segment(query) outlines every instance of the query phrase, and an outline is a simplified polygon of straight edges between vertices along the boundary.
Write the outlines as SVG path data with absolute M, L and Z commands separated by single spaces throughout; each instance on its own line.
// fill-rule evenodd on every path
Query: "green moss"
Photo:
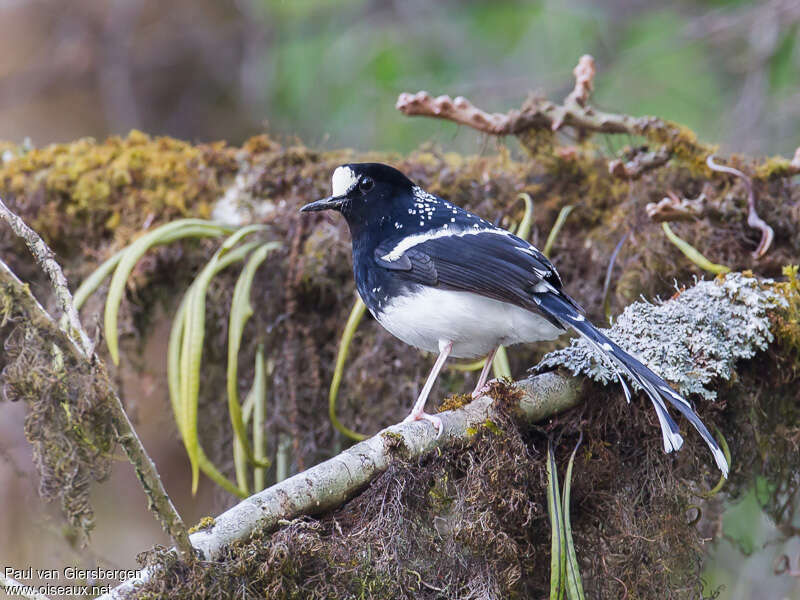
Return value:
M 779 344 L 786 348 L 794 355 L 795 361 L 797 361 L 796 368 L 800 371 L 800 279 L 798 279 L 798 265 L 788 265 L 783 267 L 783 273 L 787 281 L 775 284 L 774 288 L 786 302 L 785 308 L 773 317 L 774 323 L 773 330 Z
M 793 166 L 791 161 L 781 156 L 775 156 L 767 159 L 756 167 L 754 174 L 754 179 L 763 180 L 777 179 L 796 175 L 798 171 L 797 167 Z
M 717 147 L 699 142 L 695 133 L 690 128 L 668 120 L 654 119 L 639 119 L 645 123 L 640 129 L 639 133 L 652 142 L 660 146 L 665 146 L 674 156 L 685 164 L 695 174 L 708 174 L 708 168 L 705 162 L 708 156 L 716 152 Z
M 203 530 L 212 528 L 215 524 L 215 518 L 208 516 L 204 516 L 206 517 L 201 518 L 199 522 L 195 525 L 190 528 L 188 532 L 191 534 Z
M 460 408 L 468 404 L 472 401 L 472 395 L 469 393 L 464 393 L 460 394 L 452 394 L 443 399 L 437 410 L 439 413 Z
M 408 458 L 410 454 L 405 442 L 404 437 L 400 434 L 390 431 L 383 431 L 381 435 L 388 453 L 404 460 Z
M 220 172 L 217 155 L 233 152 L 218 145 L 195 146 L 189 143 L 165 137 L 152 137 L 133 130 L 126 138 L 113 137 L 103 142 L 85 138 L 68 144 L 55 144 L 26 152 L 0 165 L 0 188 L 6 196 L 29 199 L 22 206 L 30 205 L 35 197 L 42 203 L 37 210 L 26 216 L 32 227 L 45 234 L 49 242 L 72 236 L 84 238 L 88 235 L 99 238 L 115 234 L 116 228 L 138 229 L 142 221 L 151 214 L 159 222 L 186 215 L 207 216 L 211 204 L 221 191 L 219 180 L 226 172 Z

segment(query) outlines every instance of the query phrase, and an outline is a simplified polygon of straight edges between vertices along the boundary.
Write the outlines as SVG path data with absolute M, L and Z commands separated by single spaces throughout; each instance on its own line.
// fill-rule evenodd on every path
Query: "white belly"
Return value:
M 514 305 L 471 293 L 423 287 L 418 292 L 396 298 L 387 304 L 376 318 L 382 326 L 405 343 L 430 352 L 438 353 L 440 340 L 453 342 L 451 356 L 458 358 L 474 358 L 484 356 L 495 346 L 555 339 L 564 332 L 539 315 Z

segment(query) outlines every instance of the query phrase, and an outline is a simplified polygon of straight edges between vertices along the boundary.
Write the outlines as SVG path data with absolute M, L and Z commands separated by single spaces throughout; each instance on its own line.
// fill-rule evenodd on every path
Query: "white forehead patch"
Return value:
M 341 196 L 345 195 L 354 187 L 357 182 L 357 177 L 353 170 L 346 166 L 341 166 L 336 168 L 332 176 L 332 196 Z

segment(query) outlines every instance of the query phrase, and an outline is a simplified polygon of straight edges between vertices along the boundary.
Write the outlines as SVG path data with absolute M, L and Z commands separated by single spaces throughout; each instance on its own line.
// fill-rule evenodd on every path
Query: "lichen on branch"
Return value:
M 740 273 L 731 273 L 711 281 L 700 281 L 690 289 L 677 291 L 675 297 L 665 302 L 635 302 L 627 307 L 607 332 L 611 339 L 636 356 L 685 395 L 695 395 L 712 401 L 718 395 L 711 382 L 730 379 L 739 360 L 752 358 L 758 350 L 764 350 L 772 340 L 770 314 L 787 306 L 787 301 L 772 285 L 771 281 L 760 282 L 757 278 Z M 582 374 L 602 383 L 616 382 L 617 372 L 606 360 L 599 360 L 596 351 L 581 338 L 575 338 L 569 347 L 549 353 L 538 365 L 538 369 L 565 367 L 576 375 Z

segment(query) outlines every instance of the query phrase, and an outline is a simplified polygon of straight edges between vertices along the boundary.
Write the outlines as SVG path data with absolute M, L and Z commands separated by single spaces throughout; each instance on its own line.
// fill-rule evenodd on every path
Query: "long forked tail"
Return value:
M 678 427 L 667 411 L 665 399 L 689 420 L 709 446 L 717 465 L 727 479 L 729 467 L 726 459 L 718 444 L 693 409 L 689 402 L 673 390 L 666 382 L 638 360 L 626 352 L 593 325 L 570 303 L 556 292 L 536 293 L 536 300 L 539 307 L 554 317 L 565 326 L 575 329 L 595 350 L 609 358 L 624 390 L 626 397 L 630 402 L 630 393 L 618 370 L 622 370 L 644 390 L 654 405 L 661 426 L 665 452 L 669 453 L 680 448 L 683 442 Z

